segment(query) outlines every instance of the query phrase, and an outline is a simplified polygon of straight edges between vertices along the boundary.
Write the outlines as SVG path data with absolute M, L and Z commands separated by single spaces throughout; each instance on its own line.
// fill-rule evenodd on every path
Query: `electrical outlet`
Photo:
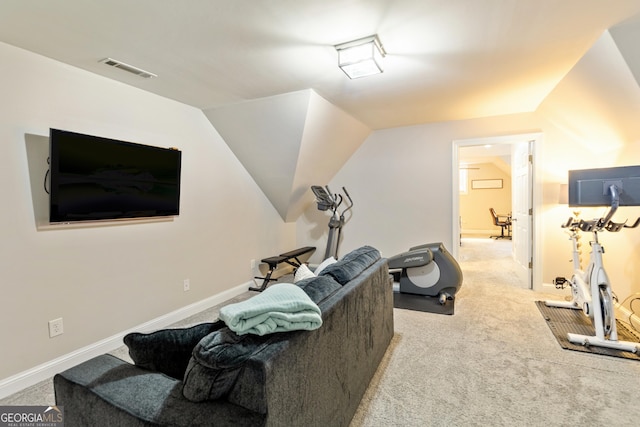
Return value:
M 250 267 L 252 271 L 255 270 L 256 266 L 256 261 L 255 259 L 251 259 L 250 263 Z
M 60 335 L 63 333 L 63 321 L 62 317 L 57 319 L 51 320 L 48 322 L 49 328 L 49 334 L 50 338 Z
M 190 280 L 188 279 L 184 279 L 183 284 L 183 289 L 185 292 L 190 290 Z

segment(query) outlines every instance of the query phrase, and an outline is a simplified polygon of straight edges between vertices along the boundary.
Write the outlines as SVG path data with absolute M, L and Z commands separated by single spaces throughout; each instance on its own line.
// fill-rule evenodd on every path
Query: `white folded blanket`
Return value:
M 294 284 L 286 283 L 277 283 L 269 287 L 261 293 L 245 301 L 228 305 L 221 308 L 219 318 L 225 322 L 230 329 L 239 335 L 249 334 L 262 335 L 271 333 L 298 330 L 313 330 L 319 328 L 322 324 L 321 312 L 318 307 L 303 290 Z

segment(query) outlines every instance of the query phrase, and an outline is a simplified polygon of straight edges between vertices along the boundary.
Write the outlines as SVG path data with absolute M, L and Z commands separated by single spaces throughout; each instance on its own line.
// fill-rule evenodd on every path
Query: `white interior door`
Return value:
M 512 144 L 512 239 L 513 257 L 517 264 L 519 283 L 528 289 L 532 289 L 532 254 L 531 249 L 533 221 L 532 174 L 532 142 L 521 142 Z

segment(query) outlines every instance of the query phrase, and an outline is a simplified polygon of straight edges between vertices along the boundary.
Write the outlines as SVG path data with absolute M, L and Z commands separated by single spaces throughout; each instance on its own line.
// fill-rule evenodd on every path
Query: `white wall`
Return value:
M 539 212 L 542 238 L 539 242 L 541 255 L 537 267 L 541 269 L 542 282 L 534 284 L 535 289 L 541 290 L 557 276 L 570 276 L 571 247 L 559 225 L 570 216 L 570 209 L 558 205 L 558 193 L 561 180 L 548 174 L 571 151 L 572 141 L 570 135 L 537 114 L 521 114 L 474 120 L 432 124 L 374 132 L 330 183 L 333 188 L 347 187 L 355 201 L 352 218 L 343 230 L 342 254 L 365 243 L 377 247 L 386 256 L 392 256 L 420 243 L 440 241 L 452 251 L 452 151 L 452 141 L 498 135 L 527 133 L 541 129 L 544 135 L 541 145 L 540 168 L 545 182 L 536 190 L 542 192 L 542 205 Z M 640 292 L 640 269 L 633 267 L 640 253 L 640 229 L 619 233 L 607 233 L 601 238 L 608 240 L 606 261 L 615 290 L 622 299 L 635 292 Z M 312 205 L 298 221 L 298 242 L 318 238 L 320 249 L 325 244 L 328 214 L 323 215 Z M 590 153 L 592 163 L 583 163 L 584 167 L 595 167 L 595 159 L 600 167 L 628 164 L 640 164 L 640 144 L 628 145 L 624 155 L 618 151 L 606 156 Z M 637 208 L 626 208 L 631 219 L 640 214 Z M 318 262 L 324 251 L 317 251 L 312 261 Z M 600 212 L 582 210 L 588 215 L 599 216 Z M 566 164 L 559 175 L 566 177 Z M 589 255 L 585 250 L 585 261 Z
M 459 204 L 461 228 L 461 233 L 470 233 L 496 235 L 501 235 L 501 228 L 495 225 L 489 209 L 493 208 L 501 217 L 512 212 L 512 192 L 510 168 L 500 168 L 493 163 L 474 163 L 467 171 L 467 192 L 459 195 Z M 488 189 L 474 189 L 472 184 L 473 180 L 486 180 L 489 179 L 502 179 L 502 188 Z
M 271 201 L 286 222 L 295 221 L 313 199 L 309 186 L 326 183 L 339 170 L 354 151 L 359 147 L 370 132 L 369 128 L 320 96 L 312 88 L 205 110 L 206 115 L 238 158 Z
M 0 380 L 11 376 L 173 311 L 248 282 L 254 276 L 249 260 L 263 258 L 292 248 L 295 236 L 293 225 L 286 225 L 200 110 L 136 89 L 7 45 L 0 43 L 0 59 L 2 74 L 0 81 L 0 195 L 0 272 L 2 292 L 0 315 L 0 341 L 3 349 L 0 364 Z M 42 161 L 33 172 L 29 167 L 34 162 L 27 153 L 28 140 L 38 150 L 45 149 L 50 126 L 58 128 L 163 147 L 175 146 L 183 151 L 181 209 L 180 216 L 169 222 L 41 231 L 36 228 L 36 217 L 43 215 L 33 201 L 43 198 L 41 182 L 31 185 L 30 174 L 42 176 L 48 166 Z M 64 319 L 64 335 L 48 338 L 48 321 L 59 317 Z M 182 281 L 190 278 L 191 291 L 183 292 Z
M 528 133 L 541 131 L 545 137 L 536 149 L 539 153 L 537 169 L 542 205 L 537 213 L 541 228 L 539 244 L 540 260 L 534 268 L 541 269 L 542 282 L 533 284 L 535 289 L 548 290 L 543 285 L 550 285 L 555 276 L 571 276 L 571 246 L 560 226 L 571 214 L 569 207 L 558 205 L 560 184 L 566 183 L 567 170 L 640 164 L 640 131 L 636 120 L 640 112 L 640 89 L 609 36 L 606 32 L 602 37 L 547 98 L 536 113 L 439 123 L 377 131 L 371 135 L 329 184 L 333 187 L 347 186 L 355 201 L 352 219 L 344 229 L 343 253 L 362 244 L 370 244 L 380 249 L 384 256 L 392 256 L 420 243 L 442 241 L 451 251 L 452 227 L 452 141 L 459 140 Z M 640 228 L 616 233 L 606 233 L 600 238 L 606 249 L 605 261 L 613 287 L 621 301 L 640 290 L 640 268 L 636 267 L 640 251 Z M 298 221 L 298 243 L 312 238 L 325 239 L 328 216 L 320 214 L 312 205 Z M 640 208 L 623 208 L 616 217 L 617 222 L 628 217 L 632 222 L 640 213 Z M 583 209 L 583 218 L 599 217 L 605 210 Z M 588 261 L 588 246 L 583 258 Z M 316 262 L 321 253 L 315 253 Z
M 4 343 L 0 366 L 0 380 L 189 304 L 245 283 L 253 276 L 249 261 L 308 244 L 319 247 L 311 261 L 323 257 L 328 218 L 311 203 L 296 223 L 286 225 L 200 111 L 0 43 L 1 76 L 0 83 L 0 195 L 0 273 L 3 299 L 0 314 L 0 342 Z M 380 249 L 384 256 L 391 256 L 423 242 L 440 241 L 452 248 L 452 141 L 542 131 L 545 137 L 539 149 L 542 175 L 541 251 L 542 282 L 550 283 L 554 276 L 570 274 L 564 261 L 571 251 L 559 226 L 568 212 L 557 204 L 559 187 L 570 168 L 595 167 L 640 164 L 640 142 L 635 119 L 640 111 L 639 90 L 605 35 L 548 98 L 538 112 L 382 130 L 372 133 L 329 183 L 334 190 L 346 185 L 356 203 L 344 232 L 340 254 L 367 243 Z M 33 199 L 38 200 L 37 185 L 31 186 L 27 140 L 31 134 L 47 137 L 49 126 L 160 146 L 176 146 L 183 151 L 183 190 L 181 215 L 173 222 L 37 232 Z M 620 299 L 640 290 L 640 272 L 637 261 L 640 250 L 640 229 L 617 234 L 607 233 L 605 261 Z M 65 333 L 58 338 L 48 339 L 47 320 L 64 317 Z M 184 294 L 181 280 L 190 278 L 193 290 Z M 631 208 L 624 213 L 633 219 L 639 213 Z
M 534 114 L 521 114 L 474 120 L 448 122 L 376 131 L 364 143 L 329 184 L 335 189 L 346 186 L 354 201 L 353 216 L 343 230 L 344 239 L 341 248 L 341 254 L 366 243 L 380 249 L 384 256 L 391 256 L 407 250 L 412 246 L 429 242 L 443 242 L 451 251 L 452 240 L 452 142 L 458 139 L 477 138 L 495 135 L 526 133 L 538 130 Z M 298 221 L 298 242 L 316 238 L 326 239 L 328 214 L 323 215 L 312 205 Z M 314 256 L 316 262 L 325 251 L 318 251 Z M 326 240 L 320 240 L 317 245 L 322 248 Z
M 570 253 L 571 245 L 566 234 L 561 232 L 559 225 L 567 220 L 574 209 L 557 205 L 560 183 L 566 183 L 568 170 L 633 165 L 640 164 L 640 128 L 637 123 L 640 112 L 640 88 L 608 32 L 605 33 L 557 86 L 538 108 L 538 115 L 545 123 L 541 124 L 545 131 L 544 163 L 542 170 L 545 187 L 543 212 L 548 228 L 545 232 L 546 246 L 544 253 L 545 280 L 549 282 L 556 276 L 571 276 Z M 600 241 L 605 248 L 604 260 L 613 290 L 622 302 L 627 296 L 640 291 L 640 270 L 636 268 L 640 254 L 640 228 L 616 233 L 600 232 Z M 628 218 L 631 223 L 640 213 L 640 208 L 636 207 L 621 207 L 613 220 L 620 222 Z M 582 218 L 589 219 L 603 216 L 605 208 L 580 209 Z M 583 259 L 586 264 L 589 256 L 589 244 L 583 243 Z M 584 242 L 591 236 L 584 236 Z

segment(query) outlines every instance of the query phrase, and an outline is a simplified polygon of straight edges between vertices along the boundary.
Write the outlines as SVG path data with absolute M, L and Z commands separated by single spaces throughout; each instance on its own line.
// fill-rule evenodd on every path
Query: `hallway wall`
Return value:
M 500 234 L 501 227 L 495 226 L 489 212 L 489 208 L 494 208 L 499 215 L 507 215 L 512 211 L 511 204 L 512 195 L 511 176 L 493 163 L 473 163 L 467 171 L 467 193 L 460 193 L 459 204 L 461 223 L 461 233 L 466 234 Z M 502 180 L 502 188 L 473 188 L 472 181 L 477 180 L 494 180 L 497 179 Z

